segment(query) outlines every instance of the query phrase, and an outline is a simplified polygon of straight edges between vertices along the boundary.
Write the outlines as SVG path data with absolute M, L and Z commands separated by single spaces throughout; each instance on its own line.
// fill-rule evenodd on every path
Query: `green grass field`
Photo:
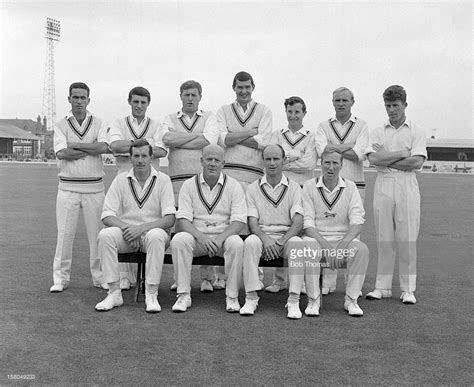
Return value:
M 63 293 L 49 294 L 52 281 L 52 262 L 56 240 L 55 205 L 57 183 L 55 166 L 0 163 L 0 199 L 1 213 L 0 254 L 1 266 L 0 385 L 274 385 L 382 385 L 432 384 L 443 385 L 472 385 L 472 306 L 474 177 L 462 175 L 424 174 L 419 176 L 422 204 L 421 230 L 418 245 L 417 305 L 404 305 L 399 301 L 398 276 L 394 280 L 394 298 L 381 301 L 359 300 L 365 314 L 363 318 L 349 318 L 343 310 L 343 278 L 339 278 L 337 292 L 324 298 L 324 305 L 319 318 L 286 319 L 286 291 L 275 295 L 261 292 L 259 307 L 254 317 L 247 318 L 225 312 L 225 293 L 200 294 L 197 270 L 193 271 L 193 307 L 183 315 L 170 312 L 176 295 L 168 289 L 172 282 L 172 266 L 165 265 L 159 298 L 163 311 L 155 315 L 145 314 L 144 302 L 134 303 L 132 292 L 124 292 L 124 306 L 107 313 L 97 313 L 93 307 L 106 296 L 106 292 L 93 287 L 88 266 L 88 246 L 82 218 L 76 238 L 70 287 Z M 373 290 L 376 269 L 376 253 L 372 209 L 374 173 L 367 173 L 366 221 L 362 237 L 371 250 L 371 259 L 363 292 Z M 107 187 L 114 176 L 114 167 L 107 167 Z M 15 379 L 16 375 L 34 375 L 34 380 Z M 245 300 L 242 288 L 240 300 Z M 265 282 L 271 281 L 268 272 Z

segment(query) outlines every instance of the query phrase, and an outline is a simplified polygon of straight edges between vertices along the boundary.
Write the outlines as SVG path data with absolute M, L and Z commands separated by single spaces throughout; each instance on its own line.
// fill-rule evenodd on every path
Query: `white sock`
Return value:
M 146 290 L 148 293 L 155 294 L 153 293 L 158 293 L 158 285 L 154 284 L 146 284 Z
M 120 281 L 114 281 L 116 282 L 112 282 L 108 283 L 109 289 L 109 294 L 110 294 L 118 290 L 120 290 Z
M 288 304 L 290 304 L 299 303 L 300 295 L 295 293 L 290 293 L 288 299 Z
M 251 300 L 258 300 L 259 298 L 256 291 L 250 291 L 252 292 L 247 292 L 246 295 L 246 299 Z

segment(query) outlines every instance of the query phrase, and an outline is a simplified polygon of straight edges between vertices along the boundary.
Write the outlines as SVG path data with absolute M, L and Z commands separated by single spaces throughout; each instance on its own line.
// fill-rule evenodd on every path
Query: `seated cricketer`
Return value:
M 246 292 L 246 302 L 240 311 L 241 315 L 252 316 L 257 308 L 259 298 L 256 294 L 260 287 L 258 267 L 261 256 L 266 260 L 274 260 L 285 254 L 288 242 L 302 242 L 298 236 L 302 230 L 303 220 L 303 211 L 300 185 L 294 181 L 287 178 L 282 172 L 285 156 L 285 152 L 280 145 L 267 145 L 262 152 L 264 164 L 265 175 L 248 186 L 247 190 L 248 224 L 251 234 L 245 239 L 243 270 L 244 284 Z M 300 281 L 297 295 L 301 292 L 302 283 Z M 308 294 L 316 290 L 308 288 Z
M 271 144 L 280 144 L 284 150 L 286 155 L 283 166 L 283 171 L 286 177 L 296 182 L 302 187 L 305 182 L 315 176 L 314 172 L 317 162 L 317 155 L 314 131 L 304 127 L 303 122 L 306 112 L 306 104 L 300 97 L 292 96 L 284 100 L 285 112 L 287 117 L 288 123 L 287 127 L 273 132 L 270 141 Z M 266 287 L 264 291 L 275 293 L 288 288 L 287 271 L 281 268 L 274 268 L 272 284 Z M 302 293 L 306 294 L 305 286 L 303 282 Z
M 177 295 L 178 299 L 172 308 L 173 312 L 185 312 L 191 305 L 191 273 L 193 257 L 205 255 L 223 257 L 225 266 L 226 284 L 226 311 L 231 312 L 238 312 L 240 308 L 238 297 L 242 274 L 242 265 L 244 242 L 238 234 L 245 226 L 247 212 L 244 192 L 239 182 L 221 172 L 224 165 L 224 151 L 219 145 L 209 145 L 203 148 L 201 159 L 202 173 L 185 181 L 179 193 L 179 205 L 177 215 L 176 231 L 180 231 L 172 238 L 171 247 L 175 277 L 177 284 Z
M 178 197 L 179 191 L 184 181 L 201 172 L 200 159 L 203 148 L 210 144 L 217 144 L 219 136 L 219 126 L 216 115 L 209 111 L 203 111 L 199 107 L 202 95 L 202 86 L 194 80 L 190 80 L 183 83 L 180 87 L 180 98 L 183 106 L 179 111 L 169 115 L 163 120 L 167 131 L 163 138 L 163 143 L 169 148 L 168 159 L 168 172 L 172 182 L 176 205 L 178 205 Z M 225 276 L 223 267 L 200 266 L 201 292 L 210 292 L 225 289 Z M 177 290 L 177 285 L 175 281 L 171 286 L 171 290 Z
M 131 162 L 133 167 L 129 172 L 120 174 L 113 181 L 106 195 L 102 215 L 102 221 L 107 228 L 102 229 L 98 238 L 99 255 L 101 256 L 105 282 L 109 284 L 108 296 L 94 308 L 98 311 L 107 311 L 123 304 L 120 286 L 119 266 L 117 253 L 125 253 L 135 251 L 147 252 L 145 294 L 146 312 L 152 313 L 161 312 L 161 307 L 157 299 L 159 283 L 160 283 L 165 249 L 169 243 L 169 229 L 173 226 L 175 219 L 174 197 L 170 178 L 166 175 L 155 170 L 151 165 L 153 150 L 151 145 L 145 140 L 137 140 L 131 144 L 130 149 Z
M 158 172 L 160 164 L 160 158 L 166 156 L 167 152 L 163 143 L 162 138 L 165 132 L 165 127 L 159 122 L 147 116 L 147 110 L 151 102 L 151 95 L 149 91 L 143 87 L 137 86 L 130 90 L 128 94 L 128 103 L 130 106 L 130 115 L 121 118 L 113 122 L 108 133 L 109 148 L 113 152 L 117 169 L 117 174 L 130 171 L 130 160 L 129 149 L 131 144 L 135 141 L 141 139 L 146 140 L 153 148 L 153 154 L 151 164 Z M 133 263 L 120 263 L 120 289 L 127 290 L 135 285 L 135 281 L 137 269 L 137 264 Z
M 340 153 L 331 150 L 323 152 L 321 156 L 322 176 L 308 181 L 304 184 L 303 191 L 304 223 L 305 239 L 305 246 L 311 248 L 312 254 L 307 254 L 304 258 L 304 268 L 314 270 L 315 275 L 310 276 L 314 281 L 319 277 L 320 269 L 319 262 L 323 255 L 332 270 L 340 268 L 346 263 L 348 279 L 346 286 L 344 309 L 352 316 L 358 317 L 363 315 L 362 309 L 358 306 L 357 301 L 364 282 L 369 259 L 369 251 L 366 245 L 358 239 L 364 220 L 365 213 L 360 195 L 354 182 L 339 176 L 343 161 Z M 290 287 L 294 284 L 302 281 L 302 275 L 291 275 L 294 271 L 290 270 Z M 319 286 L 313 298 L 317 298 L 317 303 L 314 314 L 319 315 Z M 294 318 L 302 317 L 298 304 L 296 304 Z M 306 282 L 307 289 L 309 284 Z

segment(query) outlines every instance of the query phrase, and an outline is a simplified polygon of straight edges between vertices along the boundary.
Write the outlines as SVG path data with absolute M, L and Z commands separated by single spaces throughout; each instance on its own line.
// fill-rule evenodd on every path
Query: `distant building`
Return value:
M 0 119 L 0 153 L 4 158 L 19 159 L 43 157 L 51 155 L 52 149 L 48 149 L 52 146 L 52 132 L 47 132 L 47 122 L 45 116 L 42 120 L 39 115 L 36 121 L 29 119 Z M 12 130 L 12 126 L 21 130 L 21 131 Z
M 428 158 L 423 167 L 425 170 L 455 172 L 471 173 L 474 166 L 474 139 L 435 139 L 431 138 L 427 140 L 427 148 Z
M 41 137 L 12 125 L 4 123 L 0 123 L 0 156 L 2 159 L 15 160 L 22 160 L 34 158 L 40 154 L 41 141 Z
M 436 139 L 432 137 L 427 139 L 427 159 L 424 163 L 423 168 L 424 171 L 442 172 L 456 172 L 473 173 L 474 163 L 474 139 Z M 367 159 L 364 162 L 364 167 L 369 169 L 374 170 L 376 166 L 371 166 Z
M 19 118 L 11 119 L 0 119 L 0 124 L 7 124 L 15 126 L 36 135 L 44 135 L 46 132 L 46 128 L 47 120 L 45 116 L 42 120 L 38 114 L 36 121 L 29 119 L 17 119 Z

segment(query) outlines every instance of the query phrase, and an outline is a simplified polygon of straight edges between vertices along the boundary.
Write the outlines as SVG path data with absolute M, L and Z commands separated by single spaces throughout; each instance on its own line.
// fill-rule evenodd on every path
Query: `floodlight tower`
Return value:
M 46 34 L 45 36 L 47 45 L 46 50 L 45 75 L 44 78 L 43 103 L 43 116 L 46 116 L 47 120 L 47 131 L 52 131 L 56 120 L 55 86 L 54 57 L 54 42 L 60 41 L 60 21 L 48 17 L 46 20 Z

